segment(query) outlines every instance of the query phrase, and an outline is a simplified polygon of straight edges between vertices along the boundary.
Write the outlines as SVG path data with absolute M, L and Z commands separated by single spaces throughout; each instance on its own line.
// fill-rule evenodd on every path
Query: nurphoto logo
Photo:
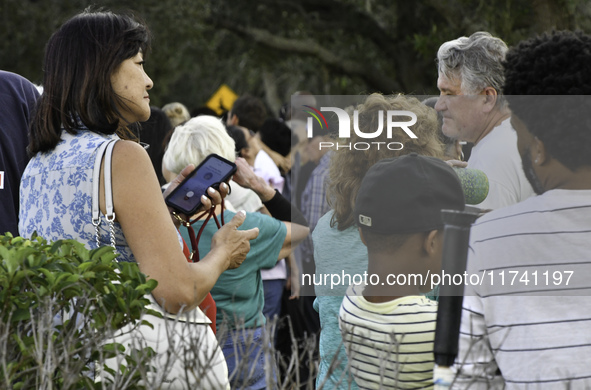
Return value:
M 311 139 L 318 135 L 330 133 L 338 137 L 339 142 L 327 141 L 319 142 L 319 150 L 332 148 L 336 149 L 363 150 L 386 148 L 390 150 L 402 150 L 404 146 L 403 142 L 385 141 L 392 139 L 394 132 L 403 131 L 411 140 L 419 137 L 409 128 L 417 123 L 417 116 L 414 112 L 406 110 L 390 110 L 377 112 L 377 123 L 374 122 L 374 128 L 360 128 L 359 119 L 359 111 L 354 108 L 357 104 L 340 104 L 340 102 L 330 101 L 325 105 L 316 105 L 319 109 L 309 104 L 298 104 L 299 111 L 306 114 L 306 138 Z M 352 131 L 357 138 L 366 141 L 342 143 L 352 137 Z M 382 140 L 377 143 L 378 136 Z
M 400 128 L 411 138 L 419 138 L 408 128 L 417 122 L 417 115 L 410 111 L 387 110 L 387 137 L 392 139 L 392 132 L 394 128 Z M 333 112 L 337 115 L 339 126 L 339 138 L 350 138 L 351 135 L 350 118 L 345 110 L 337 107 L 321 107 L 319 112 L 317 109 L 312 108 L 316 113 L 320 114 L 326 126 L 328 127 L 326 120 L 320 111 L 329 111 Z M 368 133 L 364 132 L 359 129 L 358 119 L 359 115 L 358 110 L 353 110 L 353 119 L 354 131 L 360 138 L 369 139 L 375 138 L 381 135 L 384 128 L 383 119 L 383 111 L 378 111 L 378 129 L 374 132 Z M 312 118 L 309 116 L 307 126 L 307 134 L 308 138 L 313 138 Z M 392 119 L 396 116 L 401 116 L 410 117 L 411 120 L 399 122 Z M 313 112 L 306 111 L 313 115 L 322 127 L 322 124 L 317 116 Z

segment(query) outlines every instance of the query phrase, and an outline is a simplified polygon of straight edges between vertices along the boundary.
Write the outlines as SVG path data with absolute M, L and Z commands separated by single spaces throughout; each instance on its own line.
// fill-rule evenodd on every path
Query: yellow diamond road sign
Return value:
M 237 94 L 225 84 L 222 84 L 206 103 L 206 106 L 215 111 L 218 115 L 222 115 L 225 112 L 230 110 L 233 105 L 234 101 L 238 98 Z

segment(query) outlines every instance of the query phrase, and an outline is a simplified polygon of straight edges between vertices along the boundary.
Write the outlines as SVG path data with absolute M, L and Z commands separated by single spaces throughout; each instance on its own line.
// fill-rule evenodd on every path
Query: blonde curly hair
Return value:
M 187 121 L 191 118 L 190 114 L 186 106 L 181 103 L 177 102 L 169 103 L 162 107 L 162 109 L 169 119 L 173 128 L 174 128 L 183 123 Z
M 417 122 L 409 128 L 418 138 L 412 139 L 402 130 L 393 129 L 391 138 L 387 138 L 387 133 L 384 129 L 381 135 L 371 140 L 371 142 L 384 142 L 379 148 L 373 146 L 367 150 L 359 150 L 340 148 L 335 152 L 331 159 L 327 192 L 327 199 L 328 203 L 334 211 L 331 221 L 331 225 L 341 231 L 346 229 L 354 224 L 353 210 L 357 194 L 362 180 L 369 168 L 382 159 L 413 153 L 444 159 L 443 146 L 438 137 L 438 118 L 435 110 L 423 104 L 416 98 L 401 95 L 385 96 L 378 94 L 371 94 L 365 102 L 357 107 L 359 130 L 366 133 L 374 132 L 378 127 L 379 115 L 382 115 L 383 124 L 387 123 L 386 113 L 390 110 L 403 110 L 413 112 L 417 117 Z M 346 143 L 367 142 L 367 140 L 358 136 L 355 132 L 351 130 L 351 138 L 346 140 L 338 140 L 338 143 Z M 391 150 L 385 145 L 395 142 L 405 145 L 401 150 Z M 400 121 L 407 121 L 408 117 L 401 117 Z

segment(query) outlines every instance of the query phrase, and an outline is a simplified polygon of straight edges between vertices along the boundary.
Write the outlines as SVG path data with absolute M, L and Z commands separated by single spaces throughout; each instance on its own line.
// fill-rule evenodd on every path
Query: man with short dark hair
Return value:
M 228 114 L 226 124 L 230 126 L 242 126 L 254 132 L 258 132 L 267 117 L 267 112 L 265 106 L 261 100 L 247 93 L 238 98 L 234 103 L 229 113 Z
M 591 36 L 566 31 L 543 35 L 522 42 L 507 54 L 505 65 L 505 93 L 513 113 L 512 123 L 518 134 L 518 146 L 526 176 L 538 194 L 518 204 L 489 213 L 477 221 L 471 232 L 467 275 L 484 275 L 484 284 L 466 286 L 460 334 L 459 354 L 456 360 L 455 388 L 567 389 L 591 389 L 591 309 L 589 276 L 591 272 L 591 99 Z
M 406 389 L 433 388 L 433 345 L 438 304 L 421 295 L 431 289 L 427 275 L 440 272 L 443 240 L 442 209 L 464 210 L 464 194 L 458 177 L 448 165 L 436 158 L 414 154 L 381 160 L 369 169 L 362 182 L 356 199 L 354 213 L 361 238 L 367 247 L 368 257 L 367 283 L 349 287 L 340 309 L 340 326 L 352 373 L 359 388 L 387 388 Z
M 468 37 L 462 37 L 442 44 L 437 53 L 438 75 L 437 85 L 440 91 L 440 96 L 435 108 L 443 117 L 442 131 L 447 137 L 474 143 L 468 162 L 468 167 L 481 170 L 487 175 L 490 187 L 488 197 L 477 206 L 484 209 L 495 209 L 517 203 L 533 195 L 533 191 L 521 169 L 521 160 L 516 147 L 516 134 L 510 123 L 510 111 L 501 92 L 504 77 L 502 64 L 508 47 L 504 42 L 486 32 L 477 32 Z
M 10 232 L 14 235 L 18 235 L 19 193 L 19 187 L 21 176 L 29 160 L 26 150 L 28 143 L 28 127 L 39 93 L 33 84 L 24 78 L 16 74 L 4 71 L 0 71 L 0 113 L 0 235 Z

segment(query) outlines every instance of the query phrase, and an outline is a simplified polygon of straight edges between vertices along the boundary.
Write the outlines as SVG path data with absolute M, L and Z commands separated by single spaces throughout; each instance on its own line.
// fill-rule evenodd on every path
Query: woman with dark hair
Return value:
M 167 311 L 173 313 L 195 309 L 207 295 L 223 271 L 238 267 L 245 258 L 250 246 L 249 241 L 258 235 L 258 230 L 237 231 L 246 216 L 240 212 L 213 237 L 210 252 L 197 263 L 188 263 L 182 251 L 181 240 L 162 195 L 157 178 L 147 153 L 132 137 L 129 127 L 136 122 L 146 120 L 150 117 L 149 91 L 154 85 L 143 69 L 144 57 L 149 48 L 150 38 L 147 28 L 130 17 L 109 12 L 92 12 L 86 11 L 68 20 L 50 39 L 46 48 L 44 64 L 44 90 L 32 122 L 29 151 L 33 156 L 22 177 L 20 193 L 20 233 L 29 238 L 35 230 L 47 240 L 76 239 L 90 248 L 97 247 L 95 229 L 91 221 L 91 200 L 94 163 L 98 148 L 105 142 L 116 139 L 112 159 L 112 189 L 115 214 L 115 242 L 120 261 L 136 261 L 141 272 L 158 281 L 153 297 Z M 104 179 L 101 172 L 100 196 L 101 222 L 99 226 L 101 245 L 108 245 L 110 236 L 105 217 Z M 229 189 L 222 183 L 219 192 L 208 188 L 209 198 L 203 196 L 201 200 L 206 208 L 219 204 Z M 169 190 L 173 189 L 193 167 L 188 166 L 179 175 Z

